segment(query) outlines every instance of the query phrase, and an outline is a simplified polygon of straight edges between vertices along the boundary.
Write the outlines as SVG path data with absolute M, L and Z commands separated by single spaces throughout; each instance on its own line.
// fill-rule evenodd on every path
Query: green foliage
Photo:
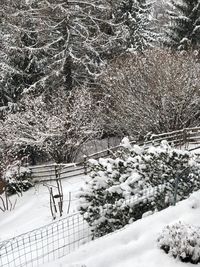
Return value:
M 199 169 L 192 154 L 188 152 L 175 149 L 170 147 L 164 140 L 159 147 L 151 147 L 145 150 L 137 146 L 131 146 L 125 138 L 124 141 L 124 149 L 118 152 L 115 159 L 110 158 L 95 160 L 90 160 L 91 172 L 91 179 L 81 191 L 79 195 L 80 199 L 80 205 L 79 209 L 81 213 L 92 228 L 95 236 L 101 236 L 120 228 L 133 221 L 140 219 L 146 213 L 152 212 L 163 209 L 174 203 L 174 195 L 177 187 L 177 200 L 181 200 L 187 198 L 191 192 L 200 188 L 200 182 L 198 177 Z

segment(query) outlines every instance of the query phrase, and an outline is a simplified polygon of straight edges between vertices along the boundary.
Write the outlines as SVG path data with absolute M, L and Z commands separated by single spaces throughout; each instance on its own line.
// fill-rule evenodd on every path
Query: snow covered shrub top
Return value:
M 3 179 L 6 183 L 7 184 L 6 188 L 7 194 L 11 195 L 17 193 L 21 193 L 27 190 L 31 187 L 33 186 L 33 184 L 30 180 L 30 176 L 31 172 L 29 168 L 21 166 L 21 162 L 19 161 L 15 161 L 12 165 L 8 165 L 3 175 Z
M 122 140 L 123 149 L 117 152 L 115 158 L 101 158 L 98 160 L 89 160 L 91 171 L 91 179 L 81 191 L 79 194 L 80 200 L 80 205 L 79 209 L 84 217 L 93 228 L 96 235 L 102 235 L 120 228 L 128 223 L 141 218 L 144 213 L 151 211 L 160 210 L 174 203 L 174 194 L 177 181 L 177 200 L 187 198 L 189 194 L 200 187 L 200 183 L 198 177 L 199 169 L 194 157 L 190 152 L 180 150 L 170 147 L 166 141 L 162 141 L 159 147 L 151 147 L 146 150 L 136 145 L 132 146 L 127 138 Z
M 12 165 L 8 165 L 8 166 L 5 172 L 4 173 L 4 180 L 6 180 L 8 182 L 12 182 L 13 180 L 17 180 L 22 179 L 22 180 L 29 177 L 31 172 L 29 168 L 21 166 L 21 162 L 19 161 L 15 161 Z
M 158 238 L 158 244 L 160 248 L 174 257 L 179 259 L 184 262 L 190 262 L 196 264 L 200 262 L 200 228 L 185 224 L 184 224 L 180 222 L 173 225 L 165 227 L 162 232 Z

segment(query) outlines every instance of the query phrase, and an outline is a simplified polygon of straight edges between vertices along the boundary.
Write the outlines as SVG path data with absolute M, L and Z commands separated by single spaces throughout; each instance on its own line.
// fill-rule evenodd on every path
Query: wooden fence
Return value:
M 75 176 L 84 175 L 86 174 L 86 168 L 84 167 L 84 163 L 80 162 L 81 163 L 67 164 L 51 164 L 47 165 L 31 166 L 29 167 L 31 171 L 31 177 L 34 182 L 38 182 L 51 181 L 56 180 L 59 176 L 59 179 L 64 179 L 71 178 Z
M 118 146 L 112 147 L 84 157 L 80 162 L 68 164 L 54 164 L 34 166 L 30 166 L 31 174 L 31 178 L 36 182 L 53 181 L 58 177 L 61 179 L 65 179 L 70 178 L 75 176 L 86 175 L 87 173 L 87 163 L 90 158 L 97 159 L 105 157 L 110 156 L 122 146 Z M 167 133 L 164 133 L 156 135 L 152 135 L 145 141 L 132 141 L 131 144 L 137 144 L 146 148 L 152 145 L 158 146 L 162 140 L 167 140 L 169 144 L 174 144 L 175 147 L 184 148 L 190 150 L 194 150 L 199 147 L 200 149 L 200 127 L 196 127 L 194 128 L 188 128 Z

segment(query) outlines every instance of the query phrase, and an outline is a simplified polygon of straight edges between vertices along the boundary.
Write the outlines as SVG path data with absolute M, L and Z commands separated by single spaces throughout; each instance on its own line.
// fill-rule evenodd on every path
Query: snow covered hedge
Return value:
M 170 147 L 166 141 L 163 141 L 159 147 L 151 147 L 146 150 L 136 145 L 131 146 L 128 139 L 126 137 L 122 142 L 123 149 L 117 153 L 115 158 L 110 158 L 95 160 L 90 160 L 91 175 L 91 179 L 79 193 L 80 202 L 79 209 L 81 213 L 92 228 L 95 236 L 101 236 L 105 234 L 121 228 L 127 224 L 139 219 L 147 214 L 163 209 L 174 203 L 174 194 L 176 186 L 176 181 L 178 181 L 177 192 L 177 200 L 181 200 L 188 197 L 190 193 L 200 188 L 200 182 L 198 178 L 199 170 L 198 164 L 195 162 L 195 158 L 190 152 L 180 150 Z
M 160 248 L 174 257 L 179 259 L 184 262 L 190 262 L 194 264 L 196 264 L 200 262 L 200 228 L 189 225 L 184 224 L 180 222 L 173 225 L 165 227 L 162 232 L 158 238 L 158 244 Z

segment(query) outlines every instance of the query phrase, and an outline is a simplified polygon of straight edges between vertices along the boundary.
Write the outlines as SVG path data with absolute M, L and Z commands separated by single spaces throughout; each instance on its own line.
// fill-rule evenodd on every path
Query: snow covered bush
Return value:
M 200 262 L 200 228 L 179 222 L 173 225 L 165 227 L 162 232 L 158 238 L 158 244 L 160 248 L 174 257 L 179 259 L 183 262 L 190 262 L 194 264 L 196 264 Z
M 31 186 L 32 188 L 33 184 L 31 181 L 30 176 L 30 170 L 29 168 L 20 166 L 20 162 L 16 160 L 15 164 L 11 165 L 8 166 L 3 175 L 4 182 L 5 180 L 6 182 L 6 190 L 8 195 L 16 194 L 22 194 L 20 193 L 27 191 Z
M 198 177 L 199 173 L 199 166 L 195 160 L 195 156 L 191 153 L 187 151 L 175 149 L 170 147 L 166 141 L 162 141 L 160 147 L 156 148 L 152 147 L 147 150 L 143 156 L 143 161 L 146 167 L 144 171 L 144 174 L 148 180 L 149 184 L 154 187 L 163 184 L 164 194 L 162 199 L 159 194 L 160 204 L 163 209 L 165 204 L 170 205 L 173 203 L 174 193 L 176 185 L 177 187 L 177 195 L 178 201 L 188 197 L 189 194 L 196 190 L 200 187 L 200 182 Z
M 17 139 L 17 138 L 13 136 L 14 141 L 10 139 L 7 143 L 5 148 L 4 148 L 6 153 L 6 157 L 3 159 L 9 162 L 21 161 L 22 165 L 35 165 L 43 162 L 49 158 L 49 157 L 46 151 L 41 146 L 39 142 L 35 142 L 35 140 L 32 140 L 28 138 L 22 138 Z
M 146 213 L 164 209 L 174 203 L 174 199 L 175 189 L 177 192 L 177 200 L 181 200 L 188 197 L 189 194 L 200 187 L 200 183 L 198 177 L 199 169 L 194 157 L 191 153 L 170 147 L 166 141 L 163 141 L 159 147 L 151 147 L 146 150 L 136 145 L 131 146 L 128 139 L 124 138 L 122 143 L 123 149 L 117 152 L 114 158 L 109 158 L 89 161 L 91 171 L 90 175 L 91 179 L 79 193 L 80 201 L 80 205 L 79 209 L 81 213 L 92 228 L 95 236 L 101 236 L 120 228 L 131 222 L 141 218 Z
M 154 49 L 152 50 L 144 51 L 143 56 L 135 54 L 127 54 L 112 61 L 105 73 L 101 76 L 102 92 L 104 93 L 102 103 L 103 107 L 101 116 L 104 120 L 104 126 L 106 131 L 111 134 L 116 133 L 121 136 L 125 135 L 143 137 L 149 132 L 156 134 L 177 130 L 185 128 L 199 126 L 200 120 L 199 112 L 200 94 L 200 77 L 198 57 L 193 54 L 182 55 L 180 52 L 172 53 L 166 50 Z
M 29 96 L 25 96 L 19 103 L 19 111 L 14 113 L 5 113 L 4 120 L 0 120 L 0 137 L 1 141 L 0 146 L 4 152 L 4 161 L 8 159 L 9 164 L 15 160 L 26 160 L 32 165 L 43 162 L 53 161 L 57 163 L 70 162 L 74 161 L 83 144 L 98 134 L 98 118 L 94 117 L 92 99 L 87 89 L 82 88 L 82 90 L 75 89 L 71 91 L 70 95 L 67 95 L 63 88 L 59 89 L 59 87 L 56 92 L 52 92 L 50 96 L 46 95 L 39 96 L 33 99 Z

